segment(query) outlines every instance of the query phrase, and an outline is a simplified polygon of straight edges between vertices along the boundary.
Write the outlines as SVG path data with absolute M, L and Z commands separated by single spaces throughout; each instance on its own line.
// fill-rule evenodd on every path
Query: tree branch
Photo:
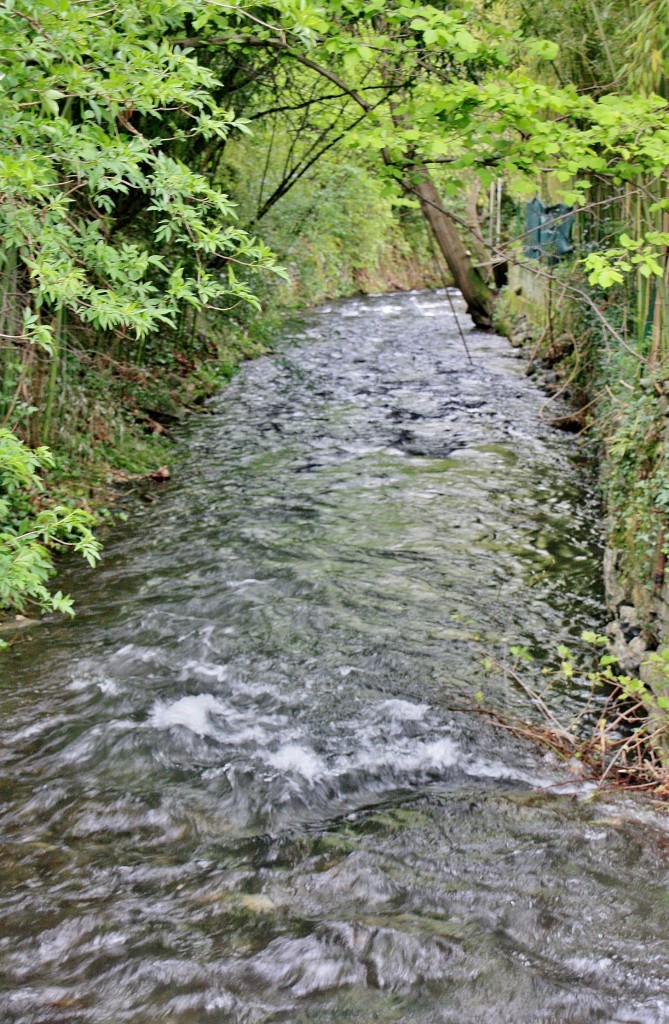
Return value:
M 372 108 L 372 104 L 368 103 L 355 89 L 350 88 L 342 78 L 334 72 L 292 49 L 286 41 L 278 39 L 265 39 L 255 36 L 234 36 L 213 36 L 203 39 L 197 37 L 176 40 L 175 45 L 196 49 L 211 46 L 220 47 L 232 44 L 257 48 L 267 48 L 282 52 L 287 56 L 332 82 L 359 105 L 364 111 L 369 112 Z

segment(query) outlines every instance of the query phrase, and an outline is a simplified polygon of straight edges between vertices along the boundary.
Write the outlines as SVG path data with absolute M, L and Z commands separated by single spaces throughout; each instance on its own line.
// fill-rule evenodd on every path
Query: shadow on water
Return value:
M 422 293 L 348 300 L 314 311 L 282 354 L 251 364 L 185 433 L 183 460 L 165 497 L 113 536 L 100 571 L 70 578 L 81 611 L 74 623 L 48 622 L 31 644 L 15 648 L 2 663 L 2 788 L 0 1018 L 14 1024 L 203 1024 L 402 1021 L 408 1023 L 669 1022 L 669 944 L 666 940 L 668 828 L 650 806 L 625 799 L 592 802 L 588 789 L 533 750 L 450 708 L 479 689 L 482 646 L 502 655 L 508 643 L 524 643 L 544 654 L 602 620 L 596 512 L 574 442 L 539 421 L 542 398 L 502 338 L 471 332 L 472 368 L 465 363 L 445 295 Z M 508 700 L 522 711 L 523 695 L 509 691 Z

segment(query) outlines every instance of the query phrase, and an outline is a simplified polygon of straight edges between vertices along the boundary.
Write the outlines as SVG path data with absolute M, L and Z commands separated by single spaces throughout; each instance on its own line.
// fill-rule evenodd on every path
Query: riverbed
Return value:
M 526 669 L 537 678 L 561 642 L 578 648 L 581 630 L 603 626 L 598 514 L 590 468 L 575 438 L 554 430 L 541 418 L 545 397 L 504 339 L 469 329 L 458 294 L 424 292 L 350 299 L 320 307 L 289 329 L 279 353 L 250 363 L 183 434 L 180 459 L 164 492 L 111 534 L 100 570 L 69 569 L 62 584 L 75 596 L 79 615 L 72 621 L 51 620 L 2 658 L 0 1020 L 13 1024 L 336 1024 L 565 1024 L 669 1022 L 669 827 L 652 805 L 626 797 L 600 797 L 571 769 L 493 727 L 474 709 L 482 697 L 528 715 L 527 699 L 504 674 L 482 669 L 488 653 L 503 662 L 517 644 L 536 658 Z M 546 697 L 566 717 L 582 705 L 584 694 L 576 684 Z

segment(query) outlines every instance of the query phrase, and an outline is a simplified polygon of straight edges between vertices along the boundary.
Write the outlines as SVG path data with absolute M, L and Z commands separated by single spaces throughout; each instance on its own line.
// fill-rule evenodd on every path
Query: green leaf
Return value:
M 526 44 L 529 53 L 541 59 L 549 61 L 554 61 L 557 57 L 559 53 L 559 47 L 555 42 L 544 39 L 529 39 Z

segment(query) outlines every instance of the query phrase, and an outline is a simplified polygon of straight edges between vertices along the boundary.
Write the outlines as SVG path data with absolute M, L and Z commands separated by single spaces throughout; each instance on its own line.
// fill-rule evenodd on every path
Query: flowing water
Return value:
M 542 656 L 602 620 L 596 518 L 576 442 L 541 422 L 542 396 L 502 338 L 468 332 L 473 365 L 468 364 L 444 293 L 351 299 L 311 313 L 283 353 L 249 365 L 184 435 L 181 461 L 165 493 L 112 535 L 101 570 L 70 573 L 80 615 L 72 622 L 50 621 L 2 661 L 0 1020 L 14 1024 L 248 1024 L 265 1021 L 435 1024 L 669 1021 L 669 828 L 654 808 L 624 797 L 593 800 L 589 787 L 531 747 L 493 730 L 483 716 L 452 710 L 480 689 L 524 712 L 522 692 L 481 669 L 481 657 L 520 643 Z M 576 689 L 553 698 L 568 710 L 583 698 Z

